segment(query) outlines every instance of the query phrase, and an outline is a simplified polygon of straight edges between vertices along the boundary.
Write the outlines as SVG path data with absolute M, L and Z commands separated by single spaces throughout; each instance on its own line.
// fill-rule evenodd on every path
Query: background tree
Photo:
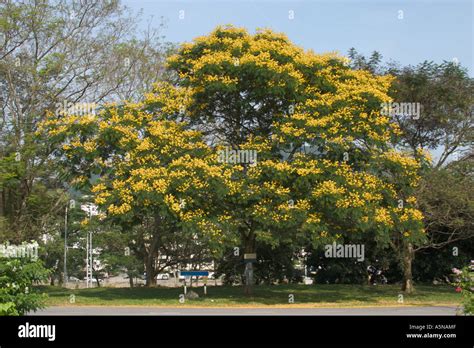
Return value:
M 408 146 L 415 154 L 418 148 L 440 151 L 439 155 L 433 164 L 434 168 L 439 168 L 454 158 L 456 154 L 467 150 L 466 146 L 471 146 L 474 139 L 474 121 L 472 117 L 474 109 L 474 80 L 468 76 L 467 70 L 458 64 L 450 62 L 439 64 L 426 61 L 415 67 L 411 66 L 395 69 L 390 72 L 397 77 L 393 85 L 391 95 L 398 101 L 411 101 L 420 103 L 422 107 L 421 117 L 417 118 L 395 115 L 395 120 L 399 125 L 403 133 L 401 140 L 403 145 Z
M 419 264 L 414 270 L 418 278 L 430 281 L 436 279 L 445 280 L 447 275 L 451 274 L 452 268 L 462 268 L 470 263 L 474 249 L 474 228 L 473 224 L 474 210 L 473 160 L 466 156 L 457 161 L 453 161 L 438 169 L 433 169 L 426 173 L 422 179 L 418 193 L 420 209 L 424 211 L 425 223 L 429 237 L 428 243 L 415 248 Z
M 427 240 L 421 245 L 413 249 L 413 256 L 420 254 L 420 267 L 415 267 L 418 278 L 427 280 L 428 275 L 439 278 L 450 273 L 450 269 L 454 266 L 462 268 L 467 256 L 472 248 L 472 239 L 474 235 L 471 222 L 473 214 L 472 205 L 472 157 L 474 94 L 474 81 L 462 65 L 452 62 L 435 63 L 426 61 L 415 66 L 402 67 L 394 62 L 384 65 L 379 61 L 370 63 L 353 48 L 349 53 L 352 59 L 352 67 L 356 69 L 367 69 L 382 74 L 392 74 L 395 78 L 389 93 L 395 102 L 421 103 L 421 113 L 419 118 L 407 115 L 393 114 L 393 121 L 397 123 L 402 131 L 398 141 L 398 146 L 407 149 L 416 157 L 423 151 L 432 151 L 432 158 L 421 173 L 421 181 L 415 194 L 419 202 L 418 206 L 424 212 L 424 221 L 427 231 Z M 453 255 L 453 246 L 458 249 L 459 257 Z
M 474 125 L 472 115 L 474 108 L 474 80 L 468 76 L 467 70 L 457 63 L 445 62 L 438 64 L 431 62 L 424 62 L 418 65 L 391 69 L 390 73 L 396 76 L 391 93 L 395 101 L 404 102 L 418 102 L 422 106 L 420 118 L 394 115 L 394 119 L 399 125 L 402 131 L 400 145 L 409 149 L 414 154 L 429 150 L 433 152 L 432 161 L 424 170 L 421 182 L 416 193 L 420 208 L 424 213 L 428 239 L 425 243 L 413 249 L 413 254 L 430 249 L 434 252 L 442 247 L 451 248 L 470 250 L 474 233 L 471 222 L 473 214 L 472 199 L 472 151 Z M 447 261 L 440 269 L 446 270 Z M 462 262 L 463 257 L 459 257 L 458 262 Z M 462 263 L 456 267 L 464 267 Z
M 47 111 L 59 113 L 78 103 L 91 104 L 120 99 L 133 99 L 151 88 L 151 84 L 161 77 L 163 58 L 168 50 L 157 30 L 150 29 L 138 37 L 135 16 L 116 1 L 50 1 L 24 0 L 20 1 L 4 1 L 0 3 L 0 191 L 0 237 L 15 242 L 34 239 L 46 231 L 50 231 L 62 221 L 65 205 L 64 188 L 57 174 L 58 170 L 50 156 L 52 149 L 33 135 L 39 123 L 45 119 Z
M 143 255 L 139 252 L 140 244 L 132 238 L 136 236 L 128 231 L 122 231 L 118 226 L 107 226 L 104 230 L 94 236 L 94 243 L 100 251 L 99 259 L 102 266 L 102 270 L 108 277 L 119 276 L 125 273 L 129 280 L 130 288 L 134 287 L 134 279 L 143 277 L 144 269 Z M 99 272 L 94 273 L 98 274 Z

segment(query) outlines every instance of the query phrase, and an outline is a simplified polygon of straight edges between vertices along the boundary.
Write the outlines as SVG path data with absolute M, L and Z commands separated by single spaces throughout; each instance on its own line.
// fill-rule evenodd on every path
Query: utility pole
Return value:
M 87 241 L 87 275 L 88 273 L 87 282 L 87 288 L 92 287 L 92 237 L 92 233 L 93 232 L 89 231 L 87 237 L 86 235 Z M 92 206 L 88 205 L 89 218 L 89 222 L 91 221 L 92 211 Z
M 90 236 L 86 235 L 86 287 L 89 288 L 89 237 Z
M 92 244 L 92 231 L 89 231 L 87 238 L 88 242 L 88 264 L 89 268 L 88 273 L 89 274 L 88 281 L 88 287 L 92 287 L 93 266 L 93 260 L 92 249 L 93 251 Z M 89 226 L 91 221 L 92 215 L 92 211 L 93 209 L 92 204 L 88 204 L 89 220 Z
M 65 220 L 64 222 L 65 226 L 64 247 L 64 260 L 63 265 L 64 263 L 64 269 L 63 276 L 64 278 L 63 282 L 66 287 L 67 283 L 67 222 L 68 208 L 66 205 L 65 212 Z
M 63 282 L 65 286 L 66 286 L 68 282 L 67 269 L 67 253 L 68 249 L 67 242 L 68 222 L 68 207 L 66 204 L 65 213 L 64 228 L 65 232 L 64 239 L 64 270 L 63 274 L 64 278 Z M 69 207 L 70 209 L 74 209 L 75 205 L 75 201 L 70 199 L 69 203 Z
M 93 252 L 92 243 L 92 232 L 93 231 L 89 232 L 89 236 L 90 240 L 89 244 L 90 250 L 89 254 L 90 256 L 90 263 L 89 261 L 90 267 L 90 287 L 92 287 L 92 283 L 93 269 L 93 255 L 92 250 Z

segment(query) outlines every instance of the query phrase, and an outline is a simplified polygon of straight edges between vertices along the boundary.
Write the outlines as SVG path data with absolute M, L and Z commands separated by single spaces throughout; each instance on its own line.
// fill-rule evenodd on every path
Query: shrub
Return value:
M 43 265 L 40 260 L 34 261 L 30 259 L 22 258 L 0 258 L 0 315 L 24 315 L 31 311 L 35 311 L 44 307 L 44 297 L 31 287 L 34 283 L 38 283 L 47 279 L 49 272 Z

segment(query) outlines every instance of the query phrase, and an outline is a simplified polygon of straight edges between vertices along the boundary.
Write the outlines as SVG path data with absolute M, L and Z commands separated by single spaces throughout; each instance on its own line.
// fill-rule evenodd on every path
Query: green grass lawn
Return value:
M 42 286 L 37 288 L 49 295 L 46 302 L 48 306 L 80 306 L 84 305 L 105 306 L 167 306 L 226 307 L 230 306 L 237 307 L 290 306 L 307 307 L 351 307 L 366 306 L 447 305 L 456 306 L 460 303 L 461 295 L 455 292 L 453 287 L 445 286 L 418 285 L 414 294 L 410 295 L 403 295 L 403 304 L 398 302 L 400 291 L 398 285 L 371 286 L 353 285 L 286 285 L 264 286 L 255 286 L 254 295 L 250 297 L 245 296 L 241 287 L 222 286 L 216 287 L 208 287 L 208 296 L 203 296 L 203 287 L 191 288 L 200 295 L 199 299 L 192 300 L 186 299 L 185 303 L 179 303 L 179 295 L 183 293 L 183 288 L 109 288 L 67 289 L 56 287 Z M 290 294 L 294 295 L 294 303 L 290 305 L 288 301 Z M 70 294 L 75 295 L 75 303 L 70 303 Z

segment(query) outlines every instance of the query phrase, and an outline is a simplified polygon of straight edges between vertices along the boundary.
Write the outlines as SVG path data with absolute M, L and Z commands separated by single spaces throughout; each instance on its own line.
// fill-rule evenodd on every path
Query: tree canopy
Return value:
M 398 133 L 397 125 L 382 113 L 380 105 L 391 100 L 387 93 L 393 78 L 350 69 L 345 58 L 334 54 L 319 55 L 295 46 L 286 36 L 264 29 L 252 35 L 242 29 L 229 26 L 217 28 L 210 34 L 183 45 L 168 61 L 170 81 L 157 84 L 143 102 L 106 105 L 96 116 L 53 115 L 42 125 L 49 142 L 60 145 L 58 153 L 78 184 L 88 184 L 96 176 L 91 189 L 97 204 L 104 207 L 109 218 L 144 224 L 152 217 L 150 244 L 161 239 L 161 226 L 169 226 L 172 231 L 182 230 L 192 221 L 193 231 L 222 242 L 240 240 L 240 246 L 248 253 L 254 252 L 256 240 L 275 246 L 280 244 L 303 245 L 307 242 L 322 245 L 355 234 L 372 235 L 379 243 L 420 243 L 424 237 L 422 217 L 412 193 L 419 179 L 420 162 L 395 148 L 393 141 Z M 242 151 L 255 151 L 259 157 L 256 163 L 219 162 L 217 154 L 225 148 Z

